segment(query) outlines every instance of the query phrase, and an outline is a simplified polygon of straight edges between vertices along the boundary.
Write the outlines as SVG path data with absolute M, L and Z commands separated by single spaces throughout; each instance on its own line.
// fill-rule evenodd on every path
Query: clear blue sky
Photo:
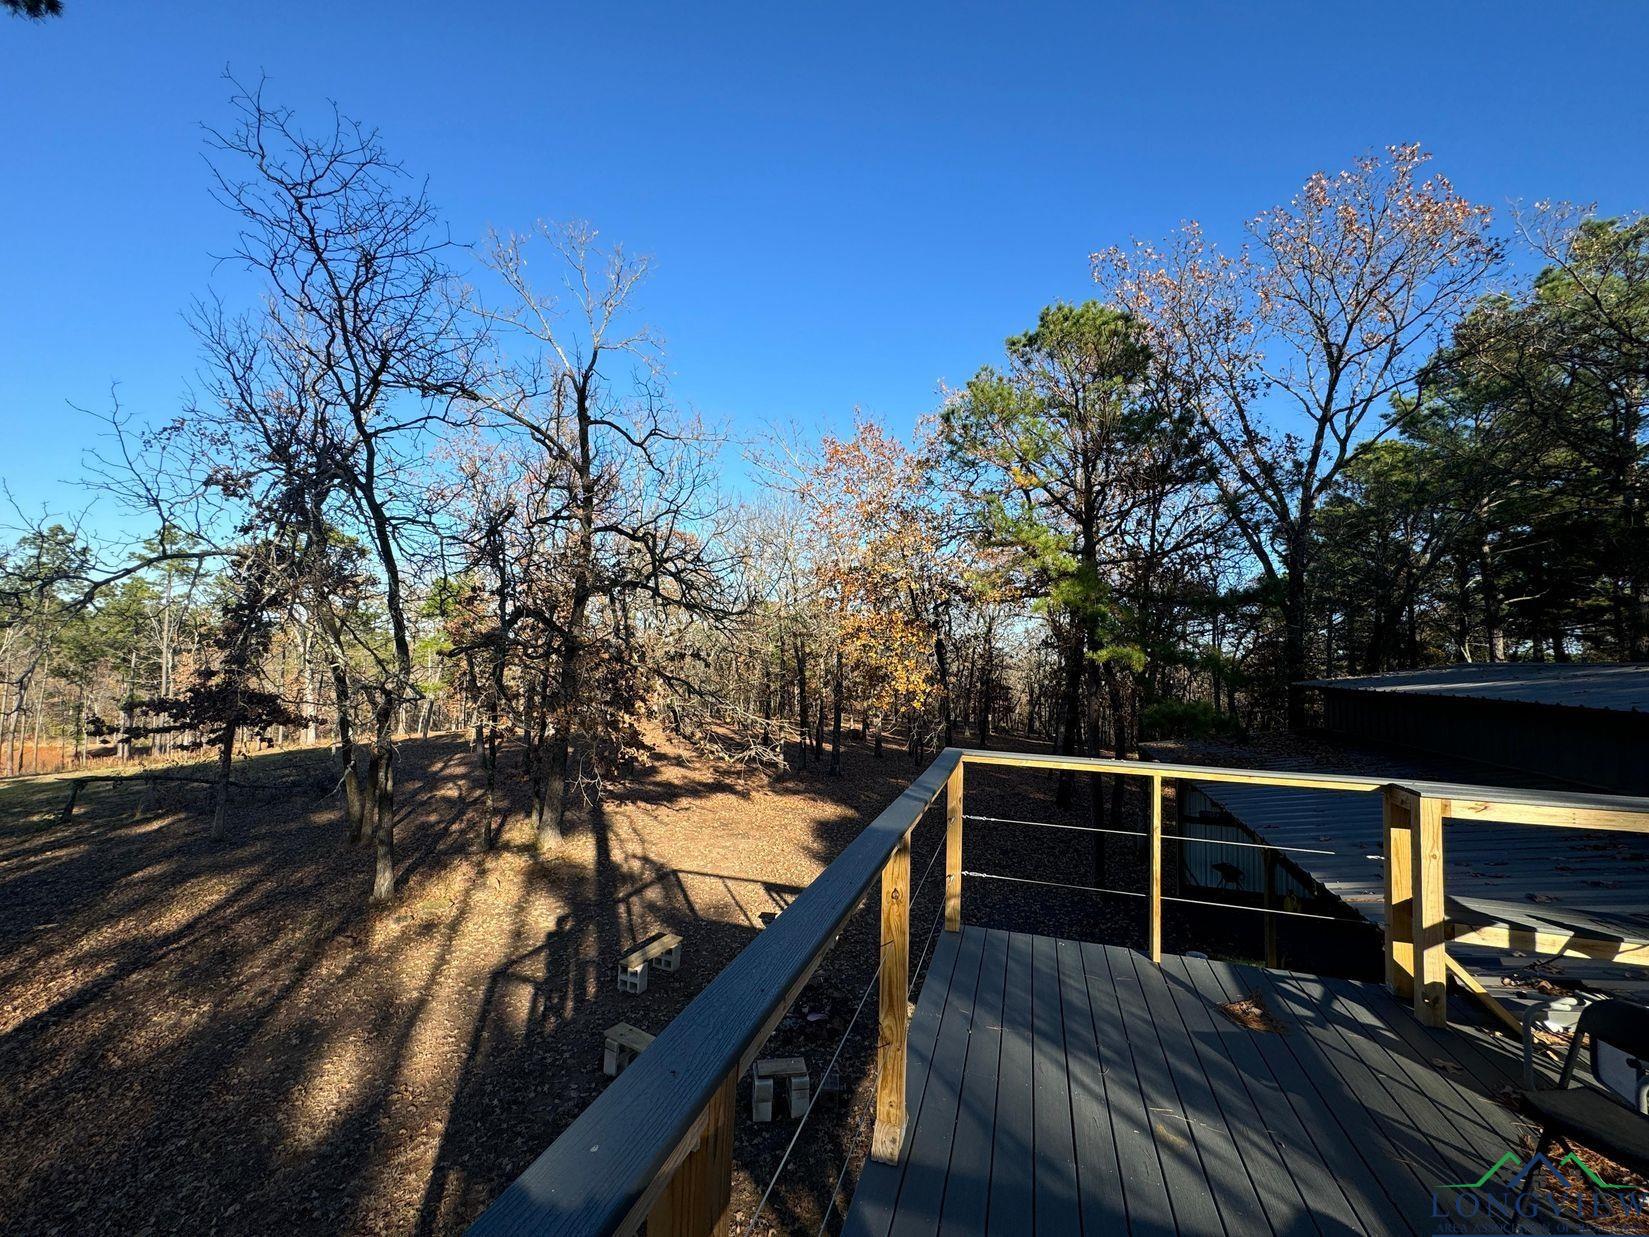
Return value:
M 0 473 L 28 501 L 60 500 L 89 427 L 65 403 L 102 404 L 116 381 L 128 407 L 159 418 L 174 412 L 197 357 L 179 311 L 214 280 L 211 254 L 227 249 L 229 224 L 207 195 L 199 125 L 226 117 L 225 65 L 246 78 L 267 73 L 274 97 L 304 109 L 330 98 L 381 129 L 393 153 L 428 178 L 455 236 L 576 216 L 658 259 L 645 316 L 666 336 L 678 396 L 747 433 L 767 420 L 842 421 L 859 404 L 903 428 L 933 403 L 936 383 L 964 379 L 1048 300 L 1089 295 L 1087 253 L 1133 236 L 1156 237 L 1191 216 L 1228 240 L 1254 211 L 1287 197 L 1309 173 L 1388 142 L 1422 140 L 1464 193 L 1494 204 L 1550 196 L 1599 201 L 1606 211 L 1649 207 L 1649 102 L 1641 82 L 1649 7 L 1633 3 L 1562 4 L 1086 3 L 1077 5 L 458 3 L 321 0 L 227 3 L 66 0 L 67 16 L 41 25 L 0 17 Z

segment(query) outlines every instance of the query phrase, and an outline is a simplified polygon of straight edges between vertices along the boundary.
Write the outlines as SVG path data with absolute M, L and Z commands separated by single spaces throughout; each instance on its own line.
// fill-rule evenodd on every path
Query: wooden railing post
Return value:
M 704 1123 L 696 1148 L 680 1164 L 648 1214 L 645 1229 L 646 1237 L 723 1237 L 728 1234 L 731 1193 L 733 1128 L 738 1073 L 730 1074 L 716 1092 L 705 1111 Z
M 961 931 L 963 822 L 964 818 L 964 763 L 959 760 L 947 779 L 946 796 L 946 815 L 947 821 L 944 914 L 945 930 L 949 932 Z
M 1149 852 L 1148 941 L 1149 956 L 1153 962 L 1160 963 L 1162 955 L 1162 832 L 1162 777 L 1153 774 L 1149 779 L 1150 806 L 1148 847 Z
M 878 1162 L 897 1163 L 905 1131 L 906 1059 L 909 1017 L 908 988 L 910 865 L 910 831 L 906 832 L 884 867 L 881 882 L 881 967 L 879 977 L 879 1035 L 877 1059 L 876 1111 L 871 1153 Z
M 1402 787 L 1388 785 L 1383 790 L 1385 841 L 1385 975 L 1388 988 L 1399 1000 L 1412 1000 L 1414 992 L 1412 837 L 1413 813 L 1418 798 Z
M 1447 810 L 1447 800 L 1421 796 L 1414 814 L 1411 841 L 1413 896 L 1413 929 L 1415 976 L 1413 1001 L 1416 1016 L 1425 1026 L 1447 1026 L 1446 983 L 1447 966 L 1443 851 L 1443 818 Z

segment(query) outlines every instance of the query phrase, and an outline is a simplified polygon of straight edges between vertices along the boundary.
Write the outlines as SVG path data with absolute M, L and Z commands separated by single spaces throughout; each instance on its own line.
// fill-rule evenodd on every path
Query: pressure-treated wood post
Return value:
M 1421 796 L 1414 814 L 1411 835 L 1415 980 L 1414 1007 L 1417 1018 L 1426 1026 L 1447 1026 L 1445 907 L 1443 859 L 1443 820 L 1448 801 Z
M 705 1120 L 696 1149 L 680 1164 L 649 1213 L 646 1223 L 646 1237 L 724 1237 L 729 1231 L 732 1165 L 733 1125 L 738 1077 L 736 1072 L 728 1076 L 715 1093 L 705 1111 Z
M 1389 785 L 1383 789 L 1385 838 L 1385 932 L 1386 938 L 1385 975 L 1388 988 L 1400 1000 L 1412 1000 L 1414 991 L 1412 840 L 1413 813 L 1419 799 L 1413 793 L 1399 786 Z
M 945 931 L 958 932 L 961 926 L 963 822 L 964 818 L 964 763 L 960 759 L 947 779 L 946 800 L 947 831 L 946 838 L 946 867 L 944 913 Z
M 906 1127 L 905 1084 L 909 1012 L 908 989 L 910 862 L 910 831 L 906 832 L 883 869 L 881 887 L 881 966 L 879 978 L 879 1035 L 877 1061 L 876 1112 L 871 1152 L 873 1158 L 884 1163 L 897 1163 Z
M 1162 953 L 1162 777 L 1153 774 L 1149 779 L 1150 810 L 1149 841 L 1148 951 L 1152 961 L 1160 964 Z

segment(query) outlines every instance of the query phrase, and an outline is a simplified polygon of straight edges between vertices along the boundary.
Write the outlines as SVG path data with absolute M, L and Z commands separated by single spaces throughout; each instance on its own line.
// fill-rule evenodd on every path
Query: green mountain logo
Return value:
M 1491 1183 L 1503 1170 L 1510 1168 L 1514 1172 L 1506 1184 L 1513 1187 L 1521 1187 L 1537 1169 L 1545 1168 L 1568 1184 L 1575 1184 L 1575 1179 L 1563 1170 L 1567 1167 L 1576 1170 L 1586 1182 L 1595 1188 L 1607 1190 L 1632 1190 L 1633 1186 L 1612 1184 L 1605 1181 L 1576 1153 L 1571 1151 L 1555 1161 L 1540 1153 L 1530 1156 L 1525 1162 L 1512 1152 L 1505 1153 L 1474 1182 L 1447 1183 L 1443 1188 L 1454 1189 L 1480 1189 Z

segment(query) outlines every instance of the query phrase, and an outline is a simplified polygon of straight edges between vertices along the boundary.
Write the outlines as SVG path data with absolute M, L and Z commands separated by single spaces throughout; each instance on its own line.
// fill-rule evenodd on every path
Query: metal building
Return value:
M 1349 740 L 1396 745 L 1488 763 L 1611 792 L 1635 794 L 1649 793 L 1649 664 L 1495 663 L 1464 665 L 1363 677 L 1314 680 L 1306 684 L 1321 695 L 1324 728 Z

